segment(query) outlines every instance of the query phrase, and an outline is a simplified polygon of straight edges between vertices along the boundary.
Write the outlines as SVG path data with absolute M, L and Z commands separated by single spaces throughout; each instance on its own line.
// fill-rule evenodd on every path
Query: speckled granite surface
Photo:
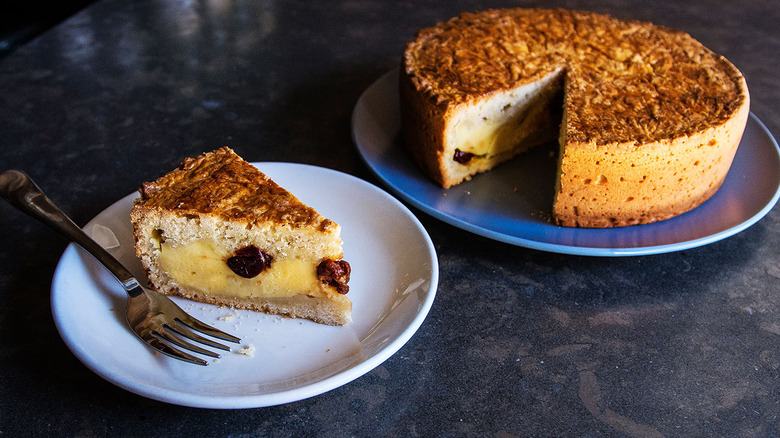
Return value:
M 508 245 L 469 234 L 415 210 L 435 244 L 440 264 L 439 293 L 429 316 L 413 339 L 383 364 L 357 380 L 319 396 L 281 406 L 233 411 L 184 408 L 142 398 L 102 380 L 78 361 L 59 338 L 48 304 L 51 278 L 66 241 L 0 201 L 0 436 L 481 436 L 508 437 L 543 436 L 779 436 L 780 418 L 780 211 L 776 208 L 749 230 L 707 246 L 671 254 L 624 258 L 593 258 L 545 253 Z M 102 0 L 0 60 L 0 168 L 23 168 L 80 224 L 186 157 L 221 145 L 231 146 L 249 161 L 290 161 L 333 168 L 379 185 L 352 146 L 350 114 L 360 93 L 383 73 L 397 65 L 403 46 L 416 30 L 465 11 L 509 5 L 590 9 L 682 29 L 734 62 L 748 78 L 754 112 L 776 136 L 780 131 L 780 36 L 778 3 L 767 0 L 736 3 L 707 0 L 654 4 L 636 1 L 355 2 L 213 1 L 198 2 Z

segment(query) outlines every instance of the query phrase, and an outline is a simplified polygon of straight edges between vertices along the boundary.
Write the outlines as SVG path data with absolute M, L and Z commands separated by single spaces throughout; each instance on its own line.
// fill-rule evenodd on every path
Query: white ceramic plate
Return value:
M 596 256 L 624 256 L 670 252 L 705 245 L 733 235 L 751 226 L 771 210 L 780 196 L 780 150 L 776 141 L 761 122 L 752 114 L 728 176 L 720 190 L 711 198 L 696 209 L 672 219 L 652 224 L 612 229 L 583 229 L 559 227 L 548 222 L 553 196 L 555 160 L 545 148 L 539 148 L 456 187 L 444 190 L 428 180 L 409 159 L 399 138 L 400 126 L 397 70 L 384 75 L 368 88 L 356 103 L 352 120 L 353 138 L 362 157 L 374 173 L 391 191 L 421 210 L 447 223 L 489 238 L 525 247 L 560 253 Z
M 92 370 L 107 380 L 132 392 L 154 399 L 180 405 L 209 408 L 254 408 L 292 402 L 320 394 L 350 382 L 376 367 L 402 347 L 421 325 L 433 302 L 438 282 L 438 261 L 429 235 L 410 211 L 384 191 L 359 179 L 336 171 L 306 165 L 286 163 L 253 163 L 260 169 L 304 202 L 341 225 L 345 258 L 352 266 L 349 297 L 353 302 L 353 322 L 341 327 L 326 326 L 307 321 L 217 307 L 174 298 L 179 305 L 195 317 L 242 338 L 242 346 L 254 345 L 254 357 L 232 352 L 206 367 L 188 364 L 160 355 L 152 355 L 152 350 L 136 338 L 125 322 L 125 294 L 116 280 L 84 251 L 74 245 L 68 247 L 59 262 L 53 280 L 51 302 L 54 319 L 62 338 L 77 357 Z M 134 254 L 129 213 L 135 195 L 128 195 L 94 218 L 84 229 L 140 278 L 144 278 L 140 264 Z

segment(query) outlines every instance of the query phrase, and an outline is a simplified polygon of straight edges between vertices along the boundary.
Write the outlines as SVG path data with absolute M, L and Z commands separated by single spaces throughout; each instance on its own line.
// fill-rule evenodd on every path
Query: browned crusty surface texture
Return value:
M 559 172 L 552 220 L 563 226 L 608 227 L 642 224 L 667 219 L 694 208 L 712 196 L 725 179 L 743 131 L 749 111 L 749 96 L 744 77 L 733 65 L 685 33 L 648 23 L 615 19 L 606 15 L 581 11 L 533 9 L 509 9 L 467 13 L 419 32 L 405 50 L 400 82 L 402 121 L 405 143 L 419 167 L 445 189 L 463 180 L 447 174 L 455 147 L 448 138 L 448 124 L 455 113 L 500 92 L 516 89 L 562 71 L 564 115 L 560 132 Z
M 175 210 L 179 215 L 194 214 L 217 215 L 226 220 L 244 221 L 250 224 L 269 221 L 293 227 L 310 226 L 314 225 L 327 229 L 336 226 L 333 222 L 324 218 L 315 210 L 302 203 L 293 195 L 278 185 L 255 167 L 245 161 L 229 148 L 224 147 L 197 157 L 185 159 L 177 169 L 152 182 L 145 182 L 139 190 L 141 194 L 141 202 L 147 209 Z
M 700 131 L 730 119 L 746 99 L 740 72 L 721 56 L 710 51 L 686 33 L 642 22 L 619 20 L 605 15 L 582 11 L 525 9 L 511 9 L 469 13 L 418 33 L 405 52 L 405 68 L 420 91 L 439 103 L 459 103 L 501 89 L 512 88 L 562 67 L 566 68 L 567 106 L 577 109 L 569 113 L 566 137 L 572 141 L 591 141 L 597 143 L 632 141 L 642 142 L 676 137 Z

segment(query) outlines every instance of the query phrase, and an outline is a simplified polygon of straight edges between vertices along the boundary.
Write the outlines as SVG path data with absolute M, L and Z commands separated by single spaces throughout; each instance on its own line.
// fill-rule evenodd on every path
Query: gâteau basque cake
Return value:
M 319 214 L 228 148 L 222 148 L 184 161 L 180 167 L 152 182 L 143 184 L 131 211 L 136 250 L 153 289 L 165 294 L 182 296 L 196 301 L 309 319 L 329 325 L 342 325 L 351 321 L 352 302 L 346 297 L 351 266 L 344 260 L 339 225 Z
M 423 172 L 446 189 L 538 145 L 558 141 L 558 173 L 552 209 L 553 222 L 563 226 L 612 227 L 655 222 L 687 212 L 711 197 L 724 181 L 741 138 L 749 112 L 749 95 L 744 76 L 725 58 L 710 51 L 686 33 L 643 22 L 619 20 L 606 15 L 582 11 L 529 9 L 509 9 L 467 13 L 419 32 L 405 49 L 400 78 L 401 119 L 404 143 Z

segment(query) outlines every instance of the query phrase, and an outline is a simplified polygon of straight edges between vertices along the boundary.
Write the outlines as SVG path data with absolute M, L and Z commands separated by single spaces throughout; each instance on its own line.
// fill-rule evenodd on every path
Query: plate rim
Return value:
M 375 196 L 380 196 L 405 215 L 423 240 L 421 258 L 430 263 L 429 277 L 424 280 L 430 282 L 416 314 L 396 337 L 373 354 L 350 365 L 332 375 L 315 379 L 307 383 L 284 390 L 227 396 L 223 394 L 213 395 L 181 388 L 177 390 L 156 387 L 125 376 L 90 358 L 88 354 L 89 346 L 80 345 L 59 315 L 64 292 L 58 289 L 71 268 L 79 268 L 84 265 L 67 266 L 71 257 L 88 254 L 74 243 L 70 243 L 59 258 L 52 279 L 50 305 L 56 328 L 66 345 L 81 363 L 106 381 L 135 394 L 162 402 L 189 407 L 220 409 L 242 409 L 274 406 L 311 398 L 342 386 L 361 377 L 383 363 L 401 349 L 416 333 L 430 312 L 438 289 L 439 277 L 438 255 L 428 232 L 416 216 L 402 203 L 379 187 L 352 175 L 332 169 L 309 164 L 272 161 L 268 162 L 252 162 L 256 167 L 267 166 L 279 166 L 294 169 L 306 168 L 336 174 L 348 183 L 361 185 Z M 96 223 L 97 218 L 131 198 L 138 197 L 137 193 L 131 193 L 114 202 L 92 218 L 85 226 Z M 391 309 L 381 316 L 393 314 Z
M 685 250 L 707 245 L 732 236 L 752 226 L 772 210 L 780 198 L 780 184 L 774 188 L 774 194 L 758 212 L 736 225 L 704 237 L 659 245 L 631 247 L 607 247 L 568 245 L 541 241 L 503 233 L 480 226 L 440 211 L 400 188 L 379 171 L 376 164 L 370 158 L 366 147 L 359 141 L 356 127 L 362 117 L 359 111 L 371 93 L 397 77 L 399 70 L 395 68 L 384 73 L 364 90 L 354 105 L 351 117 L 351 133 L 353 142 L 362 160 L 370 170 L 391 192 L 432 217 L 464 230 L 496 241 L 536 250 L 569 255 L 605 257 L 622 257 L 660 254 Z M 780 164 L 780 145 L 765 125 L 751 110 L 748 122 L 753 121 L 773 146 L 774 155 Z M 610 228 L 598 231 L 610 232 Z M 398 133 L 399 128 L 393 130 Z

